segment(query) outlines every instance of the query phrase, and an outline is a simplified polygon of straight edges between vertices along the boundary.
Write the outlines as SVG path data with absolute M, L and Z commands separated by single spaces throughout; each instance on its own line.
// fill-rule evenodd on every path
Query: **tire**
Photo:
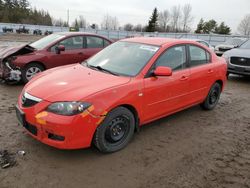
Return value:
M 205 100 L 201 105 L 202 108 L 206 110 L 210 110 L 214 109 L 218 102 L 220 97 L 221 92 L 221 88 L 222 89 L 220 84 L 216 82 L 211 88 L 208 94 L 208 95 Z
M 22 75 L 22 79 L 24 83 L 26 83 L 30 81 L 32 77 L 36 75 L 36 74 L 41 72 L 44 71 L 44 67 L 41 64 L 37 63 L 32 63 L 28 64 L 22 71 L 21 69 Z
M 135 126 L 135 118 L 132 112 L 126 108 L 124 107 L 118 107 L 109 112 L 107 116 L 101 124 L 96 130 L 93 140 L 94 145 L 102 152 L 105 153 L 110 153 L 118 151 L 124 148 L 129 142 L 132 138 L 134 134 Z

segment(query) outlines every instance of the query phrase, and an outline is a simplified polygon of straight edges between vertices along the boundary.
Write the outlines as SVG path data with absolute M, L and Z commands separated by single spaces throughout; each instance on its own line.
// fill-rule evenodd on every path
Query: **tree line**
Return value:
M 47 25 L 51 26 L 52 24 L 52 18 L 48 12 L 49 11 L 39 10 L 35 9 L 37 8 L 32 8 L 30 7 L 30 3 L 26 0 L 0 0 L 0 22 L 9 23 L 17 23 L 26 24 L 43 25 Z
M 102 22 L 98 25 L 97 23 L 88 23 L 84 16 L 82 14 L 77 18 L 70 24 L 60 18 L 58 19 L 52 18 L 48 11 L 43 10 L 39 10 L 31 7 L 28 0 L 0 0 L 0 22 L 9 23 L 16 23 L 27 24 L 55 26 L 67 27 L 70 26 L 87 29 L 88 28 L 96 29 L 113 30 L 121 30 L 143 32 L 180 32 L 184 33 L 191 32 L 191 28 L 193 23 L 194 18 L 192 15 L 192 6 L 189 4 L 173 6 L 172 8 L 160 11 L 156 8 L 154 8 L 152 14 L 149 18 L 147 25 L 127 23 L 122 26 L 120 26 L 118 18 L 116 16 L 112 16 L 108 14 L 104 15 Z M 217 21 L 213 19 L 206 21 L 201 18 L 194 32 L 197 33 L 202 33 L 206 34 L 210 33 L 223 34 L 231 34 L 231 28 L 224 23 L 226 22 L 217 23 Z M 238 33 L 245 35 L 250 35 L 250 14 L 247 14 L 241 21 L 238 27 Z

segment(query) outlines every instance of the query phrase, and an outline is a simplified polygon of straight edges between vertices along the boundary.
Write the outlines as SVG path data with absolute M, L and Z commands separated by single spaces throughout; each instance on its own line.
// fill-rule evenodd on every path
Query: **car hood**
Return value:
M 0 59 L 2 59 L 2 60 L 10 56 L 15 55 L 22 55 L 27 53 L 31 53 L 35 51 L 36 50 L 27 44 L 23 44 L 25 45 L 15 46 L 11 46 L 13 47 L 7 46 L 1 47 L 0 50 Z
M 25 86 L 24 91 L 34 96 L 39 98 L 50 102 L 63 101 L 77 101 L 82 100 L 86 97 L 106 89 L 114 87 L 120 85 L 128 83 L 131 79 L 128 77 L 117 76 L 91 69 L 84 66 L 80 64 L 75 64 L 51 69 L 40 74 L 33 79 Z
M 226 52 L 225 51 L 225 55 L 232 57 L 233 56 L 237 57 L 241 57 L 250 58 L 250 49 L 243 49 L 238 48 L 230 50 Z

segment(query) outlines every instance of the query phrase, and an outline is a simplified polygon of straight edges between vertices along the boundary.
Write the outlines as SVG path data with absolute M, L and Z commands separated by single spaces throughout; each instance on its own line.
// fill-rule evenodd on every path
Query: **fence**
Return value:
M 250 36 L 231 35 L 227 35 L 205 34 L 183 33 L 164 33 L 152 32 L 154 33 L 146 32 L 122 31 L 104 30 L 100 30 L 88 29 L 79 28 L 81 32 L 86 32 L 93 33 L 105 36 L 108 38 L 115 39 L 121 39 L 129 37 L 138 36 L 164 37 L 167 38 L 181 38 L 196 39 L 200 39 L 204 40 L 208 42 L 212 45 L 216 45 L 224 42 L 228 39 L 234 37 L 246 38 L 250 38 Z M 42 31 L 44 33 L 45 31 L 62 32 L 66 32 L 70 29 L 67 27 L 45 26 L 39 25 L 20 24 L 4 23 L 0 23 L 0 32 L 2 32 L 4 27 L 8 28 L 12 28 L 14 31 L 25 26 L 26 29 L 29 29 L 30 33 L 33 33 L 34 30 L 38 29 Z

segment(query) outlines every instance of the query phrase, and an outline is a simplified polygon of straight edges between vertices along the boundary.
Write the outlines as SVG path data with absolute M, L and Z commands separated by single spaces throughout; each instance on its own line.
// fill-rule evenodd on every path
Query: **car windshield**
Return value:
M 248 42 L 243 43 L 240 47 L 242 49 L 250 49 L 250 40 L 246 41 Z
M 103 50 L 91 58 L 87 61 L 87 66 L 92 68 L 96 68 L 99 70 L 108 71 L 106 72 L 117 74 L 115 75 L 132 76 L 136 76 L 152 57 L 158 50 L 160 48 L 157 46 L 155 46 L 137 43 L 129 42 L 116 42 Z
M 225 43 L 225 44 L 230 45 L 239 46 L 244 43 L 245 40 L 244 39 L 236 38 L 230 38 L 232 39 L 228 39 Z
M 53 34 L 49 35 L 41 39 L 30 44 L 28 45 L 38 50 L 44 49 L 47 46 L 51 43 L 64 37 L 63 35 L 56 34 Z

